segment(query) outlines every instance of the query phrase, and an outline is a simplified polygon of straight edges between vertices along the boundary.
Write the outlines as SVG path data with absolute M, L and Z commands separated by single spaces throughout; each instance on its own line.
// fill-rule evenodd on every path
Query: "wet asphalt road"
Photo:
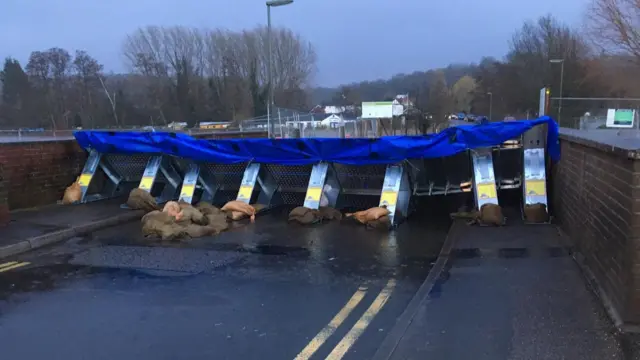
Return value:
M 0 273 L 0 346 L 4 358 L 39 359 L 294 359 L 305 347 L 311 359 L 324 359 L 333 351 L 333 358 L 356 359 L 370 358 L 422 283 L 439 251 L 449 226 L 445 209 L 438 217 L 428 210 L 414 214 L 410 220 L 392 233 L 372 231 L 348 222 L 326 224 L 310 227 L 286 224 L 286 211 L 273 211 L 258 218 L 255 224 L 247 224 L 215 237 L 196 239 L 185 245 L 150 244 L 141 238 L 138 222 L 111 228 L 12 260 L 31 262 L 26 266 Z

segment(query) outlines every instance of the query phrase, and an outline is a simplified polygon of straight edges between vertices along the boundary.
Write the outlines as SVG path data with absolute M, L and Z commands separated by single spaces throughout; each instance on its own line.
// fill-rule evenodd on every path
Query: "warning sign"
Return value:
M 496 189 L 495 184 L 479 184 L 477 188 L 477 195 L 480 200 L 489 199 L 497 198 L 497 193 Z
M 193 197 L 194 192 L 195 190 L 195 186 L 192 184 L 186 184 L 182 186 L 180 197 L 183 198 L 188 198 Z
M 243 199 L 250 200 L 253 192 L 253 187 L 251 186 L 241 186 L 238 193 L 238 199 Z
M 142 190 L 150 191 L 152 187 L 154 181 L 154 177 L 148 176 L 144 176 L 141 180 L 139 186 L 139 188 L 144 189 Z
M 396 205 L 397 197 L 397 192 L 393 191 L 383 191 L 381 197 L 380 202 L 380 206 L 394 206 Z
M 529 196 L 545 196 L 546 194 L 546 185 L 544 180 L 530 180 L 525 182 L 526 190 L 526 194 Z
M 78 182 L 81 187 L 88 187 L 91 181 L 93 174 L 81 174 L 81 175 Z
M 322 192 L 322 188 L 318 187 L 309 187 L 306 194 L 306 201 L 312 201 L 319 202 L 321 197 Z

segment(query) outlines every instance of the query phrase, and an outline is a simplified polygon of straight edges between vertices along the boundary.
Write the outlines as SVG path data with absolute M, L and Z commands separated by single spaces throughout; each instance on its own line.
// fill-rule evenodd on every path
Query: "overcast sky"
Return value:
M 318 72 L 315 77 L 315 84 L 329 86 L 356 81 L 384 78 L 400 72 L 409 72 L 444 66 L 450 63 L 476 61 L 483 56 L 502 57 L 506 51 L 511 34 L 526 20 L 550 13 L 572 25 L 580 25 L 587 0 L 439 0 L 295 0 L 294 4 L 273 9 L 272 20 L 274 25 L 290 27 L 315 44 L 318 55 Z M 266 8 L 262 0 L 2 0 L 0 19 L 0 57 L 12 56 L 25 63 L 31 51 L 47 49 L 56 46 L 71 50 L 84 49 L 104 64 L 108 71 L 124 71 L 124 66 L 120 51 L 124 36 L 138 27 L 149 25 L 179 25 L 203 27 L 221 27 L 238 30 L 266 23 Z

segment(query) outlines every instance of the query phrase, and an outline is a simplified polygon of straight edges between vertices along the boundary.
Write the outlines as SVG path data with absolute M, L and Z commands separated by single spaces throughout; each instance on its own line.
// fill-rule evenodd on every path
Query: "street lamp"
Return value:
M 492 119 L 492 96 L 493 96 L 492 92 L 487 92 L 487 96 L 488 94 L 490 98 L 489 115 L 489 121 L 493 120 Z
M 266 2 L 267 12 L 267 20 L 268 24 L 267 31 L 268 53 L 268 98 L 267 107 L 268 135 L 270 138 L 272 133 L 271 128 L 271 109 L 273 102 L 273 96 L 272 73 L 272 51 L 271 28 L 271 7 L 275 7 L 288 5 L 294 2 L 291 0 L 273 0 Z
M 558 114 L 558 123 L 560 123 L 561 119 L 561 118 L 563 91 L 564 68 L 565 59 L 550 59 L 549 62 L 555 64 L 560 63 L 561 65 L 561 73 L 559 101 Z

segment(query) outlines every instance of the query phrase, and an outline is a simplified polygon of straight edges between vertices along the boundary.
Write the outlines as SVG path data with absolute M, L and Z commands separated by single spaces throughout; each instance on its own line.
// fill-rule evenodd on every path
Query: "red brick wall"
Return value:
M 615 310 L 626 324 L 640 324 L 640 214 L 640 160 L 635 159 L 632 152 L 619 150 L 571 137 L 561 136 L 562 160 L 553 167 L 552 175 L 554 212 L 561 222 L 561 227 L 571 238 L 576 250 L 583 258 L 586 266 L 594 276 Z
M 66 139 L 62 140 L 24 142 L 12 142 L 0 143 L 0 164 L 3 170 L 3 187 L 0 191 L 0 220 L 7 207 L 12 210 L 52 204 L 61 199 L 66 187 L 73 182 L 80 173 L 86 160 L 86 152 L 79 147 L 75 140 Z M 267 137 L 266 132 L 240 133 L 215 133 L 199 134 L 195 137 L 204 139 L 248 137 L 252 138 Z

